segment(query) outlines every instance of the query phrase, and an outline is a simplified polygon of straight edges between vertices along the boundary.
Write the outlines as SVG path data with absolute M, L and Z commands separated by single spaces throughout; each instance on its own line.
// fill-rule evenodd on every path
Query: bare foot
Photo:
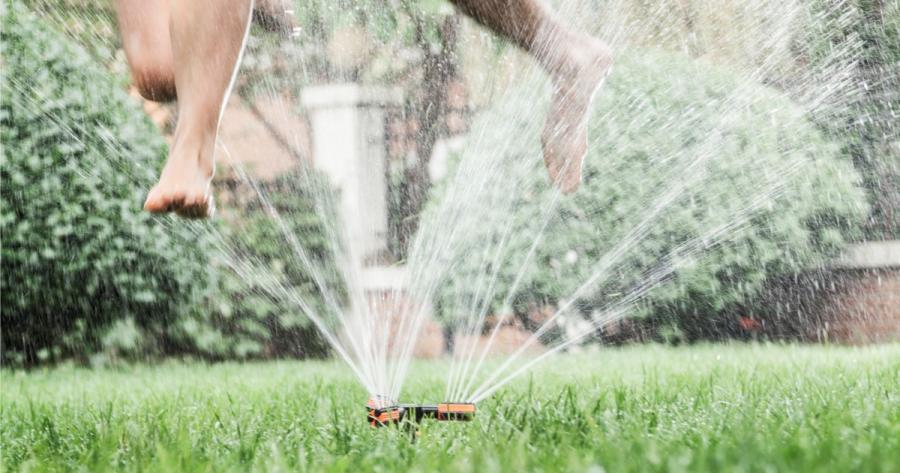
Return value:
M 208 143 L 198 146 L 190 146 L 185 142 L 176 140 L 158 183 L 150 191 L 144 205 L 145 210 L 155 213 L 174 212 L 185 218 L 209 218 L 214 212 L 214 203 L 210 190 L 210 185 L 214 170 L 213 154 L 213 140 L 204 140 Z
M 552 182 L 564 193 L 571 193 L 578 189 L 581 182 L 582 166 L 587 150 L 588 140 L 588 120 L 590 113 L 590 106 L 596 92 L 600 87 L 612 67 L 612 57 L 608 47 L 600 41 L 590 38 L 585 38 L 567 46 L 570 52 L 562 63 L 551 71 L 554 89 L 550 108 L 542 134 L 544 160 Z

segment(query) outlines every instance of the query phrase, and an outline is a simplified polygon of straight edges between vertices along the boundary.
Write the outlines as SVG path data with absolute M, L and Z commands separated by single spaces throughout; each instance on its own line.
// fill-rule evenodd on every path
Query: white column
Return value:
M 388 222 L 385 126 L 386 110 L 402 103 L 401 90 L 361 86 L 356 84 L 340 84 L 304 88 L 302 102 L 310 117 L 312 131 L 314 167 L 327 175 L 340 193 L 340 210 L 349 242 L 361 265 L 387 251 Z

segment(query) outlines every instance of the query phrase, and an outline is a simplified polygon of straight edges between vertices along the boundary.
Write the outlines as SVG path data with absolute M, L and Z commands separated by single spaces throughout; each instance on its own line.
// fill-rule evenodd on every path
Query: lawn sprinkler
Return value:
M 453 403 L 447 402 L 434 405 L 400 404 L 380 396 L 376 396 L 367 402 L 367 419 L 371 426 L 376 427 L 391 425 L 398 425 L 406 422 L 418 424 L 424 419 L 434 419 L 440 421 L 469 421 L 474 418 L 476 410 L 475 403 Z

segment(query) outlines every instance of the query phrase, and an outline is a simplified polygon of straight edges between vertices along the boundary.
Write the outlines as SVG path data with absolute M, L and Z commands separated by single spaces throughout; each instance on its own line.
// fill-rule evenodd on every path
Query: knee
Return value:
M 170 62 L 141 59 L 142 60 L 132 61 L 131 67 L 132 81 L 135 86 L 143 97 L 149 100 L 160 102 L 172 101 L 176 99 L 176 90 L 173 69 Z

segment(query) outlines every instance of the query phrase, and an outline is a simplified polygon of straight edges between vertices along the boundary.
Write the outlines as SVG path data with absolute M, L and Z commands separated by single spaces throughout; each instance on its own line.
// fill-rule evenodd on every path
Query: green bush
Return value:
M 857 39 L 859 52 L 852 82 L 858 89 L 847 105 L 825 123 L 824 127 L 843 140 L 861 176 L 873 208 L 866 225 L 865 237 L 869 239 L 900 239 L 900 218 L 897 214 L 900 204 L 900 128 L 897 117 L 900 106 L 900 2 L 886 2 L 875 0 L 854 0 L 850 3 L 856 13 L 852 21 L 830 21 L 827 38 L 811 51 L 809 60 L 814 66 L 827 67 L 838 42 Z
M 17 2 L 7 3 L 2 15 L 2 106 L 0 110 L 0 132 L 3 144 L 2 159 L 2 311 L 4 359 L 33 363 L 45 355 L 52 357 L 87 354 L 99 348 L 106 329 L 115 320 L 131 320 L 164 343 L 168 324 L 196 309 L 205 298 L 210 281 L 207 245 L 195 235 L 198 226 L 168 224 L 168 218 L 155 219 L 141 210 L 143 198 L 165 156 L 165 143 L 135 101 L 129 98 L 109 73 L 94 63 L 84 49 L 47 27 Z
M 538 138 L 544 113 L 535 104 L 535 98 L 548 96 L 541 84 L 523 85 L 477 119 L 473 130 L 488 130 L 464 152 L 458 167 L 475 169 L 473 176 L 499 168 L 504 179 L 486 186 L 490 191 L 473 197 L 479 211 L 450 224 L 446 213 L 472 193 L 449 183 L 438 189 L 426 216 L 425 231 L 458 227 L 461 240 L 449 246 L 461 260 L 452 267 L 437 297 L 436 306 L 446 322 L 453 324 L 479 300 L 490 279 L 478 279 L 494 266 L 495 251 L 510 222 L 509 239 L 490 301 L 491 313 L 511 309 L 520 316 L 546 305 L 558 305 L 594 274 L 599 262 L 627 236 L 673 186 L 685 186 L 683 191 L 651 221 L 646 233 L 573 302 L 584 315 L 618 301 L 649 279 L 652 269 L 677 269 L 639 304 L 635 313 L 680 318 L 706 317 L 753 296 L 768 277 L 798 271 L 820 263 L 840 249 L 846 237 L 856 235 L 867 209 L 858 176 L 848 159 L 805 117 L 804 112 L 781 94 L 715 66 L 673 54 L 638 50 L 620 58 L 595 104 L 583 186 L 572 197 L 562 197 L 550 215 L 548 225 L 508 309 L 500 306 L 544 221 L 542 210 L 551 199 L 550 188 L 540 157 Z M 748 224 L 715 238 L 709 236 L 716 227 L 740 220 L 742 214 Z M 702 250 L 666 258 L 682 244 L 700 242 Z M 700 158 L 702 165 L 688 166 Z M 518 173 L 522 161 L 529 164 Z

